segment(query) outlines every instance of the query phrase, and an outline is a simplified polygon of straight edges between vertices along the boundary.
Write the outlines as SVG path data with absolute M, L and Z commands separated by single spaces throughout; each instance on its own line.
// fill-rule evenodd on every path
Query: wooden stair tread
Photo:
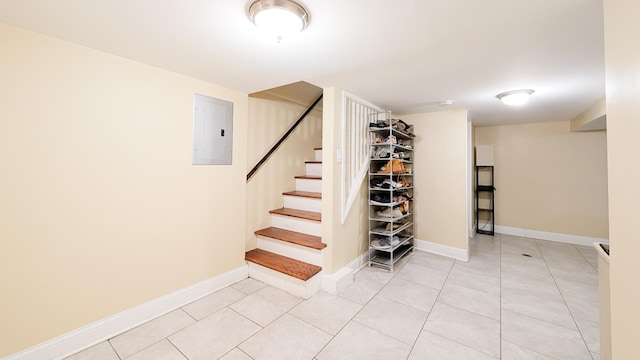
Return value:
M 322 180 L 322 176 L 303 175 L 302 175 L 295 176 L 296 179 L 305 179 L 318 180 Z
M 303 197 L 311 198 L 320 199 L 322 198 L 322 194 L 318 192 L 297 191 L 290 191 L 288 192 L 283 192 L 283 195 L 285 195 Z
M 290 243 L 299 245 L 314 249 L 321 250 L 326 247 L 326 244 L 322 243 L 320 237 L 274 227 L 267 227 L 269 228 L 262 229 L 255 232 L 255 235 L 263 236 L 283 241 Z
M 322 161 L 305 161 L 305 164 L 322 164 Z
M 245 253 L 245 260 L 261 265 L 268 268 L 296 278 L 301 280 L 306 281 L 321 271 L 321 267 L 296 260 L 260 249 L 255 249 Z
M 295 217 L 315 221 L 321 221 L 321 213 L 301 210 L 286 208 L 279 208 L 281 209 L 270 210 L 269 213 L 271 214 L 287 216 Z

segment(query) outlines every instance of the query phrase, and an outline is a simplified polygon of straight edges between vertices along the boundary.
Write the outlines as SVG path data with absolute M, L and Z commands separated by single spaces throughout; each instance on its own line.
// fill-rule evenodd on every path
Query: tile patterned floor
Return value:
M 599 359 L 597 284 L 597 255 L 593 248 L 503 235 L 489 236 L 479 235 L 471 241 L 471 261 L 463 262 L 417 251 L 402 262 L 393 274 L 365 267 L 356 274 L 352 285 L 337 296 L 321 293 L 306 301 L 252 279 L 246 279 L 68 358 L 74 360 L 189 360 L 212 359 L 235 360 L 277 360 L 437 359 L 454 360 Z

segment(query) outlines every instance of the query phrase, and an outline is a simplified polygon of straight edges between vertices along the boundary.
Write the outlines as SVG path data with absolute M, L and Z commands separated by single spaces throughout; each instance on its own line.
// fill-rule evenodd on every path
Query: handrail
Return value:
M 250 179 L 257 171 L 280 146 L 297 127 L 324 97 L 322 93 L 311 105 L 298 119 L 283 135 L 252 169 L 249 172 L 246 177 L 247 183 Z

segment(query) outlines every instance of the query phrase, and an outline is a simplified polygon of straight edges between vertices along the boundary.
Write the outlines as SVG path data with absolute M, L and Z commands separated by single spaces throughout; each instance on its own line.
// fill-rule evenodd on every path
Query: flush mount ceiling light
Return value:
M 257 0 L 252 2 L 248 9 L 248 16 L 253 23 L 261 30 L 270 36 L 275 37 L 278 42 L 287 37 L 299 33 L 308 25 L 309 19 L 309 15 L 302 5 L 290 0 Z
M 523 89 L 521 90 L 515 90 L 506 92 L 496 95 L 497 98 L 501 100 L 504 104 L 508 105 L 517 106 L 525 104 L 528 100 L 530 96 L 534 93 L 534 90 L 528 89 Z

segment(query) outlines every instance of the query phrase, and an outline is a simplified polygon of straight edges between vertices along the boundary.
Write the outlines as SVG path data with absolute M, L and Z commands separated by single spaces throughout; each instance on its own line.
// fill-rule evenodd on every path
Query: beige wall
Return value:
M 0 179 L 0 353 L 2 357 L 242 265 L 244 255 L 247 96 L 218 86 L 47 37 L 0 24 Z M 193 103 L 194 92 L 234 102 L 233 166 L 191 166 Z
M 323 207 L 322 236 L 323 240 L 328 246 L 328 253 L 325 257 L 327 264 L 325 271 L 330 274 L 337 271 L 368 250 L 368 220 L 367 187 L 362 185 L 344 224 L 342 224 L 341 201 L 341 178 L 342 174 L 341 163 L 335 162 L 337 150 L 341 148 L 342 131 L 341 126 L 342 113 L 343 91 L 334 87 L 324 88 L 323 107 Z
M 468 159 L 467 110 L 455 110 L 422 114 L 404 115 L 402 119 L 415 127 L 415 170 L 414 195 L 415 211 L 414 220 L 417 239 L 466 250 L 468 238 L 467 209 L 468 185 Z
M 624 0 L 604 0 L 605 26 L 605 42 L 607 129 L 608 145 L 609 205 L 609 229 L 612 251 L 610 261 L 611 319 L 612 351 L 613 359 L 640 359 L 640 348 L 638 344 L 638 324 L 640 320 L 640 281 L 636 278 L 640 271 L 640 263 L 638 259 L 640 252 L 640 243 L 637 226 L 640 212 L 640 149 L 638 138 L 640 131 L 640 49 L 637 45 L 640 26 L 636 15 L 640 13 L 640 2 Z
M 606 132 L 570 132 L 570 121 L 560 122 L 482 127 L 477 127 L 475 131 L 476 145 L 494 144 L 495 176 L 495 219 L 496 225 L 513 227 L 532 230 L 602 238 L 608 238 L 607 185 Z
M 295 175 L 305 175 L 305 161 L 314 160 L 314 148 L 322 146 L 322 114 L 320 109 L 311 112 L 308 116 L 281 146 L 258 171 L 247 184 L 247 210 L 246 245 L 248 250 L 256 247 L 255 231 L 270 226 L 270 217 L 268 211 L 284 206 L 282 192 L 295 190 Z M 249 97 L 249 102 L 247 172 L 262 158 L 306 109 L 306 107 L 288 102 Z
M 583 131 L 606 130 L 606 104 L 605 99 L 602 99 L 571 120 L 570 127 L 571 131 Z

